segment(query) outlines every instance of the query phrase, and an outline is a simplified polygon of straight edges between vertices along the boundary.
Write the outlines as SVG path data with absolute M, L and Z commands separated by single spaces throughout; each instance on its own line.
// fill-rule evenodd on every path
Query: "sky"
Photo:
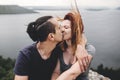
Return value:
M 70 6 L 71 5 L 71 1 L 75 1 L 73 0 L 0 0 L 0 5 L 11 5 L 11 4 L 23 6 Z M 78 6 L 89 7 L 120 7 L 120 0 L 76 0 L 78 5 Z

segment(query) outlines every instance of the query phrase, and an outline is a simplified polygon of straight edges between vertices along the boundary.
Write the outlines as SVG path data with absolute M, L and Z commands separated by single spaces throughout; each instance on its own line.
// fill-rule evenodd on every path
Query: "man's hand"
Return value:
M 80 70 L 83 72 L 85 72 L 85 71 L 88 67 L 92 59 L 92 56 L 89 54 L 87 52 L 83 46 L 79 45 L 78 44 L 77 49 L 75 55 L 77 59 L 80 66 Z

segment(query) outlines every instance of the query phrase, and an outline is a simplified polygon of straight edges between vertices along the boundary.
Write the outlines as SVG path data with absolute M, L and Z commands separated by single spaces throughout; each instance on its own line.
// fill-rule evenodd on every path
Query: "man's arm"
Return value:
M 28 76 L 23 76 L 15 75 L 15 76 L 14 80 L 28 80 Z
M 84 70 L 83 71 L 87 69 L 89 65 L 92 60 L 93 56 L 92 58 L 92 55 L 88 54 L 87 50 L 85 49 L 86 48 L 80 45 L 77 45 L 77 48 L 75 56 L 76 56 L 78 61 L 79 65 L 84 65 L 79 67 L 82 69 L 80 70 Z
M 15 66 L 14 67 L 14 71 L 15 75 L 14 80 L 28 80 L 28 70 L 29 66 L 28 68 L 29 64 L 28 66 L 29 61 L 26 56 L 25 56 L 23 52 L 20 52 L 16 60 Z

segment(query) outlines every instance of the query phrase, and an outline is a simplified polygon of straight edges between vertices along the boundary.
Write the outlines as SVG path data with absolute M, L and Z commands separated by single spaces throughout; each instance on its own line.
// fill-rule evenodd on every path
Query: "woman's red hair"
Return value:
M 71 37 L 71 42 L 73 50 L 74 55 L 77 48 L 77 45 L 80 44 L 82 44 L 82 36 L 84 29 L 84 27 L 80 13 L 74 10 L 70 12 L 65 15 L 64 20 L 70 20 L 71 22 L 71 33 L 72 39 Z M 66 42 L 64 41 L 62 44 L 62 49 L 65 50 L 66 50 L 67 46 Z

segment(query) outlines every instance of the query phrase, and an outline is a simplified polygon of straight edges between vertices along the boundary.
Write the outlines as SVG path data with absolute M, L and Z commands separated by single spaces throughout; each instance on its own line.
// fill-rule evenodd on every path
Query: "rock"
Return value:
M 89 75 L 88 73 L 89 79 L 90 80 L 111 80 L 111 79 L 100 74 L 94 71 L 90 70 L 89 71 Z

